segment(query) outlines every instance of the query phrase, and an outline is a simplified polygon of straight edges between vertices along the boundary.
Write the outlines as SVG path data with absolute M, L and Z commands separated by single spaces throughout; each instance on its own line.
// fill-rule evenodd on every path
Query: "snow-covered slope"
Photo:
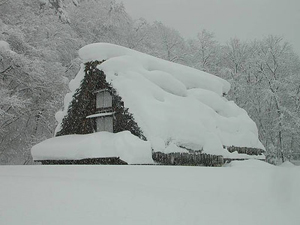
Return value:
M 287 168 L 270 166 L 262 162 L 248 162 L 239 162 L 238 167 L 218 168 L 187 167 L 149 166 L 29 166 L 0 166 L 0 225 L 94 225 L 98 224 L 111 225 L 228 225 L 300 225 L 300 210 L 300 167 L 291 167 Z
M 223 145 L 230 146 L 264 148 L 258 138 L 258 132 L 255 123 L 250 119 L 245 110 L 238 107 L 234 102 L 226 100 L 222 95 L 229 91 L 231 85 L 226 81 L 213 75 L 188 67 L 163 60 L 129 49 L 116 45 L 104 43 L 98 43 L 85 46 L 78 51 L 83 62 L 98 60 L 107 60 L 97 67 L 105 72 L 107 81 L 115 88 L 129 110 L 151 144 L 154 150 L 163 152 L 168 146 L 173 144 L 196 150 L 202 149 L 207 153 L 227 156 L 228 152 L 223 149 Z M 65 115 L 73 94 L 78 87 L 84 76 L 84 65 L 81 69 L 74 80 L 69 83 L 71 93 L 66 95 L 64 111 L 56 113 L 56 117 L 59 123 Z M 57 130 L 61 129 L 59 124 Z

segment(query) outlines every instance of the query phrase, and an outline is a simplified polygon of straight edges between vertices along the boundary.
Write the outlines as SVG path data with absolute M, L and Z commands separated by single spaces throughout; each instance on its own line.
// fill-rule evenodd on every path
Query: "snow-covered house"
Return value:
M 166 164 L 209 165 L 221 165 L 225 160 L 252 158 L 264 159 L 264 147 L 259 140 L 256 124 L 250 119 L 246 111 L 224 97 L 230 89 L 230 84 L 226 81 L 213 75 L 188 67 L 167 61 L 116 45 L 104 43 L 98 43 L 85 46 L 78 51 L 83 63 L 79 72 L 69 85 L 71 92 L 65 96 L 64 109 L 56 114 L 58 125 L 56 129 L 56 137 L 47 140 L 37 145 L 32 148 L 32 155 L 35 161 L 40 161 L 45 164 L 70 164 L 74 163 L 119 164 L 151 164 L 155 162 Z

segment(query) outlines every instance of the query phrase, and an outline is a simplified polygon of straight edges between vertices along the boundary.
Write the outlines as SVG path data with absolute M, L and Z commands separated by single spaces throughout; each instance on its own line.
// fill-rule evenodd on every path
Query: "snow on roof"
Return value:
M 185 89 L 198 88 L 207 89 L 215 92 L 221 95 L 228 92 L 230 88 L 230 84 L 226 81 L 216 76 L 185 66 L 164 60 L 117 45 L 105 43 L 94 43 L 96 44 L 91 44 L 84 47 L 79 50 L 79 55 L 84 63 L 95 60 L 105 60 L 110 59 L 109 62 L 104 63 L 109 67 L 110 71 L 116 73 L 129 71 L 141 73 L 145 77 L 162 88 L 165 87 L 170 92 L 174 91 L 180 95 L 185 95 Z M 178 87 L 181 91 L 175 91 Z M 175 88 L 171 87 L 175 85 Z
M 133 115 L 138 124 L 155 151 L 164 151 L 171 144 L 191 149 L 198 150 L 202 149 L 207 153 L 225 156 L 229 154 L 222 146 L 228 146 L 251 147 L 265 149 L 259 140 L 256 124 L 251 120 L 246 111 L 238 107 L 233 101 L 229 101 L 222 96 L 230 90 L 230 83 L 216 76 L 192 68 L 167 61 L 116 45 L 104 43 L 89 44 L 79 50 L 79 55 L 83 62 L 98 60 L 106 60 L 97 67 L 105 73 L 107 80 L 117 91 L 122 98 L 125 105 Z M 68 106 L 72 99 L 72 95 L 79 86 L 84 76 L 84 64 L 75 78 L 70 82 L 69 86 L 72 93 L 66 94 L 64 110 L 57 113 L 56 117 L 59 123 L 56 131 L 60 130 L 60 124 L 63 118 L 67 113 Z
M 144 141 L 133 135 L 128 131 L 125 131 L 115 134 L 107 132 L 100 132 L 83 135 L 69 135 L 51 138 L 40 143 L 32 147 L 31 152 L 34 160 L 77 160 L 89 158 L 119 157 L 126 162 L 130 164 L 141 163 L 153 163 L 151 152 L 151 143 Z

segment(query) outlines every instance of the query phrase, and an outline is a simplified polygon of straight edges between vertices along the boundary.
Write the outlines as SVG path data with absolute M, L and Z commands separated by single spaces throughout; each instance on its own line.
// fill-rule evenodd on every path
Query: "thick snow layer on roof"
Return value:
M 116 134 L 105 132 L 100 132 L 83 135 L 68 135 L 52 138 L 44 141 L 31 148 L 31 153 L 34 160 L 78 160 L 88 158 L 120 157 L 124 161 L 130 164 L 141 163 L 153 163 L 151 152 L 151 143 L 144 141 L 133 135 L 129 131 L 125 131 Z
M 109 68 L 111 72 L 118 74 L 120 72 L 136 72 L 148 79 L 161 88 L 164 89 L 164 87 L 168 90 L 174 86 L 182 88 L 181 92 L 179 92 L 179 95 L 184 95 L 186 89 L 199 88 L 210 90 L 215 92 L 221 95 L 228 92 L 230 88 L 230 84 L 226 81 L 210 74 L 185 66 L 164 60 L 120 46 L 106 43 L 98 43 L 94 44 L 91 44 L 84 47 L 79 50 L 79 55 L 83 62 L 86 62 L 96 60 L 104 60 L 111 59 L 105 63 Z
M 135 119 L 155 151 L 169 151 L 176 148 L 168 145 L 171 143 L 177 146 L 197 150 L 203 149 L 206 153 L 221 155 L 228 157 L 229 152 L 223 149 L 223 145 L 230 146 L 264 148 L 258 138 L 258 133 L 256 125 L 249 117 L 246 111 L 240 108 L 233 102 L 221 96 L 229 91 L 231 85 L 226 81 L 213 75 L 188 67 L 163 60 L 129 49 L 120 46 L 104 43 L 86 45 L 78 51 L 83 62 L 98 60 L 107 60 L 97 67 L 106 74 L 106 79 L 117 91 L 122 98 L 125 105 L 133 115 Z M 73 94 L 78 87 L 84 76 L 84 65 L 81 69 L 75 79 L 70 82 L 69 86 L 72 93 L 66 95 L 64 111 L 55 114 L 59 124 L 56 131 L 60 130 L 60 122 L 65 115 Z

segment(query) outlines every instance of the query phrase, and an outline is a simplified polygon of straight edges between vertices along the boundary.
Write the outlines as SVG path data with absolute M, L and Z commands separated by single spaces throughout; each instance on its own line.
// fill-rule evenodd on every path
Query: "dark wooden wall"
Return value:
M 237 151 L 237 152 L 241 154 L 254 155 L 262 155 L 265 151 L 261 149 L 256 148 L 244 147 L 240 147 L 230 146 L 232 147 L 227 147 L 227 150 L 232 153 L 233 152 Z
M 223 164 L 223 157 L 221 156 L 213 155 L 202 153 L 170 153 L 166 154 L 161 152 L 153 152 L 152 155 L 153 160 L 158 163 L 165 165 L 177 165 L 198 166 L 222 166 Z
M 106 158 L 89 158 L 78 160 L 38 160 L 34 162 L 40 162 L 44 165 L 101 165 L 127 165 L 127 163 L 119 158 L 120 157 L 110 157 Z

